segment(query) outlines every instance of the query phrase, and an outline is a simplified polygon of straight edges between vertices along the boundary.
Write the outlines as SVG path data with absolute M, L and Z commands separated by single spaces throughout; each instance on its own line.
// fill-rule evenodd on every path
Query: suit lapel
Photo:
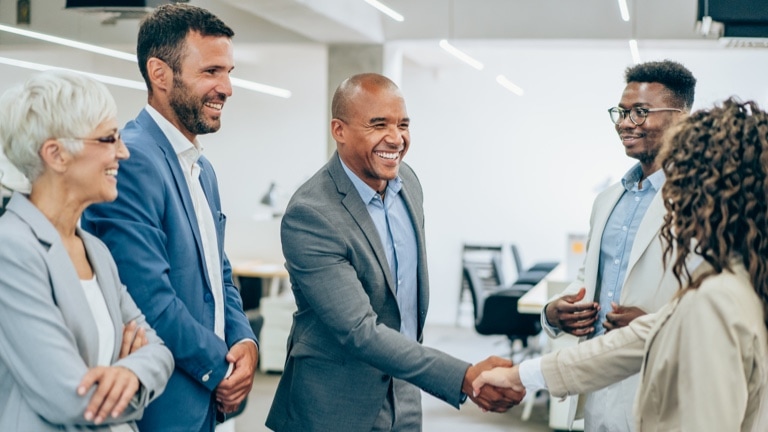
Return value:
M 205 260 L 200 231 L 189 189 L 177 155 L 172 145 L 166 136 L 151 116 L 146 110 L 142 110 L 136 120 L 152 138 L 163 153 L 168 167 L 183 205 L 185 213 L 197 247 L 198 258 L 200 263 L 205 263 Z M 205 281 L 210 280 L 208 275 L 206 266 L 202 265 L 203 272 L 206 276 Z
M 658 237 L 662 222 L 666 211 L 663 202 L 661 191 L 659 189 L 654 197 L 641 221 L 633 243 L 625 275 L 625 280 L 631 273 L 633 267 L 655 239 Z M 659 262 L 660 267 L 663 264 Z
M 365 205 L 356 189 L 344 170 L 337 153 L 335 153 L 327 165 L 328 171 L 337 188 L 338 193 L 343 196 L 341 200 L 342 204 L 359 227 L 371 247 L 374 255 L 383 271 L 388 286 L 392 294 L 396 296 L 396 292 L 386 255 L 374 223 Z
M 49 270 L 53 300 L 60 311 L 63 319 L 74 338 L 79 353 L 89 366 L 96 366 L 98 358 L 98 344 L 94 343 L 98 338 L 97 330 L 84 293 L 80 279 L 68 254 L 62 243 L 60 236 L 48 219 L 30 202 L 18 193 L 14 193 L 14 198 L 9 205 L 8 210 L 18 215 L 21 220 L 28 224 L 40 243 L 47 248 L 46 260 Z
M 591 222 L 592 230 L 589 240 L 590 244 L 587 250 L 587 257 L 585 261 L 585 269 L 589 269 L 585 274 L 585 286 L 593 289 L 592 296 L 596 295 L 593 288 L 597 286 L 597 277 L 602 236 L 609 217 L 618 201 L 624 192 L 623 186 L 619 183 L 612 186 L 599 196 L 599 202 L 595 203 L 594 208 L 593 221 Z

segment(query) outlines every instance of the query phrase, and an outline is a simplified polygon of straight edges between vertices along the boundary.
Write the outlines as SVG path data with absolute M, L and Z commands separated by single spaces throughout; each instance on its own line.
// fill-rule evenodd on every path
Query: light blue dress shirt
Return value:
M 385 250 L 390 272 L 394 279 L 401 319 L 401 325 L 400 332 L 412 340 L 417 340 L 418 315 L 417 282 L 417 275 L 418 255 L 416 235 L 410 215 L 400 192 L 403 186 L 402 179 L 398 177 L 388 182 L 384 201 L 379 194 L 358 177 L 341 161 L 343 168 L 357 190 L 364 203 L 376 227 L 383 246 Z
M 634 240 L 641 222 L 654 197 L 665 181 L 663 170 L 656 171 L 642 182 L 642 189 L 639 188 L 642 170 L 638 163 L 624 175 L 621 181 L 625 190 L 615 206 L 606 224 L 601 241 L 597 286 L 599 297 L 600 310 L 598 320 L 595 324 L 595 332 L 589 337 L 596 337 L 606 332 L 603 326 L 607 313 L 612 311 L 611 301 L 620 304 L 621 293 Z

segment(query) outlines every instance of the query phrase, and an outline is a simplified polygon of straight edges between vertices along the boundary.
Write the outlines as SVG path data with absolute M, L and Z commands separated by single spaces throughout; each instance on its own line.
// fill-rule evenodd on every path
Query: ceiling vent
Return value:
M 65 9 L 89 13 L 100 14 L 106 16 L 101 24 L 113 24 L 119 19 L 140 19 L 155 8 L 163 4 L 185 2 L 190 0 L 67 0 Z

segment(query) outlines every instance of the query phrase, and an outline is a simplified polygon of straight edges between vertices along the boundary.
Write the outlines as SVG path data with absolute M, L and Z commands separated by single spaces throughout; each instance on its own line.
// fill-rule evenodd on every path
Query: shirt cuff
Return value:
M 526 393 L 532 393 L 542 389 L 547 389 L 547 385 L 541 368 L 541 357 L 539 357 L 534 359 L 526 360 L 520 363 L 519 370 L 520 379 L 523 385 L 526 389 Z

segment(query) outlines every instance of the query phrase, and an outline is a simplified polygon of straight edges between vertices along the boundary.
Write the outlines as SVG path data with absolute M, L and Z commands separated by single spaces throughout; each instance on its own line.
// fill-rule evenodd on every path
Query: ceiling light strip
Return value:
M 385 14 L 394 20 L 400 22 L 404 22 L 404 16 L 387 6 L 380 2 L 376 0 L 365 0 L 365 2 L 377 9 L 381 12 Z
M 635 39 L 631 39 L 633 40 L 629 40 L 629 44 L 630 50 L 634 63 L 637 64 L 641 63 L 641 60 L 637 42 Z
M 255 82 L 245 80 L 233 77 L 230 77 L 232 85 L 242 88 L 267 94 L 279 97 L 286 98 L 290 98 L 292 94 L 291 91 L 284 89 Z
M 620 8 L 621 18 L 626 22 L 630 21 L 629 11 L 628 9 L 627 0 L 618 0 L 619 8 Z
M 73 40 L 58 37 L 41 33 L 26 30 L 0 24 L 0 31 L 3 31 L 31 38 L 66 46 L 103 55 L 130 61 L 137 62 L 136 55 L 106 48 L 90 44 L 78 42 Z
M 26 30 L 0 24 L 0 31 L 4 31 L 22 36 L 70 47 L 137 63 L 137 57 L 133 54 L 67 39 L 49 35 L 42 33 Z M 284 98 L 290 98 L 292 93 L 288 90 L 251 81 L 235 78 L 231 78 L 232 85 L 241 88 Z M 142 84 L 142 89 L 146 89 L 146 85 Z M 139 82 L 137 81 L 125 80 L 129 82 Z
M 484 67 L 483 63 L 473 58 L 467 54 L 450 44 L 447 40 L 444 39 L 439 42 L 440 47 L 460 60 L 466 63 L 474 68 L 481 71 Z
M 497 83 L 498 83 L 503 87 L 515 94 L 519 96 L 524 96 L 524 90 L 512 82 L 503 75 L 498 75 L 496 78 Z
M 51 70 L 68 70 L 89 76 L 106 84 L 146 91 L 146 86 L 144 82 L 125 79 L 106 75 L 98 74 L 72 69 L 65 68 L 13 59 L 4 57 L 0 57 L 0 64 L 40 71 Z

